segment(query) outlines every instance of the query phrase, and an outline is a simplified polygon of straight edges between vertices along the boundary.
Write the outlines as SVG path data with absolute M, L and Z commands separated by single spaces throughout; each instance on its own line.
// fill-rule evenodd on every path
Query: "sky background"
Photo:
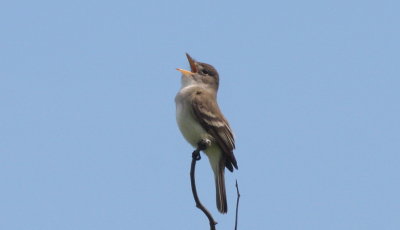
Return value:
M 292 1 L 150 1 L 21 1 L 2 1 L 0 12 L 0 228 L 5 230 L 208 229 L 208 222 L 195 206 L 190 188 L 189 173 L 192 147 L 184 141 L 176 125 L 174 98 L 180 87 L 180 73 L 174 68 L 188 68 L 185 51 L 200 61 L 214 65 L 219 72 L 221 81 L 218 100 L 236 135 L 238 171 L 226 173 L 229 213 L 221 216 L 216 210 L 214 182 L 206 156 L 197 165 L 197 184 L 200 197 L 218 222 L 217 229 L 233 229 L 236 194 L 234 183 L 238 179 L 241 195 L 239 229 L 394 230 L 400 229 L 400 28 L 400 2 L 395 0 L 371 1 Z

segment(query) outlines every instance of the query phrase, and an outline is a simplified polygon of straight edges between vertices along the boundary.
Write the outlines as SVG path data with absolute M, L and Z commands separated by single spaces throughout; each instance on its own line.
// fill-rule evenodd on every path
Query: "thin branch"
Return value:
M 236 181 L 236 188 L 237 194 L 236 209 L 235 224 L 235 230 L 237 230 L 238 217 L 238 213 L 239 203 L 240 195 L 238 185 L 237 179 Z
M 192 154 L 192 159 L 190 172 L 191 186 L 194 199 L 196 203 L 196 207 L 200 209 L 207 217 L 209 221 L 210 227 L 211 230 L 216 230 L 215 226 L 217 223 L 213 218 L 211 214 L 202 204 L 199 199 L 197 192 L 195 181 L 195 171 L 196 161 L 201 160 L 200 151 L 205 149 L 205 145 L 201 143 L 199 143 L 198 147 Z

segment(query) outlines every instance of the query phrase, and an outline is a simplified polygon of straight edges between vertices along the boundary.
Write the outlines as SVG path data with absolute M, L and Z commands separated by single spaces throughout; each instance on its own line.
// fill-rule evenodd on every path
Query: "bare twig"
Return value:
M 236 179 L 236 188 L 237 194 L 236 209 L 235 224 L 235 230 L 237 230 L 238 217 L 238 213 L 239 203 L 240 195 L 237 181 Z
M 209 221 L 210 227 L 211 230 L 216 230 L 215 226 L 217 223 L 213 218 L 211 214 L 202 204 L 199 199 L 197 192 L 195 181 L 195 169 L 196 161 L 200 160 L 201 159 L 200 155 L 200 151 L 205 149 L 205 145 L 201 143 L 199 143 L 199 145 L 197 149 L 192 153 L 192 159 L 190 172 L 191 186 L 194 199 L 196 203 L 196 207 L 200 209 L 207 217 Z

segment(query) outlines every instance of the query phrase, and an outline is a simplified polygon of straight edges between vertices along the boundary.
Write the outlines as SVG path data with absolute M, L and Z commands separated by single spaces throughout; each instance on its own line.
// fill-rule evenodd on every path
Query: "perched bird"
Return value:
M 237 162 L 233 153 L 235 146 L 234 136 L 227 120 L 221 112 L 217 103 L 217 93 L 219 85 L 219 76 L 217 70 L 212 66 L 208 64 L 196 61 L 186 54 L 191 70 L 176 69 L 182 73 L 181 84 L 181 88 L 175 97 L 176 107 L 176 117 L 179 128 L 184 137 L 193 147 L 197 148 L 200 142 L 206 143 L 207 147 L 204 151 L 208 158 L 215 176 L 216 196 L 216 202 L 219 212 L 226 213 L 228 209 L 227 204 L 224 174 L 225 167 L 232 172 L 234 168 L 238 169 Z

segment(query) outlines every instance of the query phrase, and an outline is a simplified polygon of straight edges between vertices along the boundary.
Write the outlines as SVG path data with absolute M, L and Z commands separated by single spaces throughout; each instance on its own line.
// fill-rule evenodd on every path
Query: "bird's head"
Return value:
M 217 71 L 212 65 L 200 62 L 198 62 L 192 58 L 191 57 L 190 55 L 186 53 L 186 55 L 190 65 L 190 70 L 191 71 L 178 68 L 177 70 L 181 72 L 182 74 L 182 85 L 183 87 L 194 84 L 202 84 L 206 86 L 206 87 L 210 87 L 216 90 L 217 91 L 218 90 L 219 82 L 219 76 Z

